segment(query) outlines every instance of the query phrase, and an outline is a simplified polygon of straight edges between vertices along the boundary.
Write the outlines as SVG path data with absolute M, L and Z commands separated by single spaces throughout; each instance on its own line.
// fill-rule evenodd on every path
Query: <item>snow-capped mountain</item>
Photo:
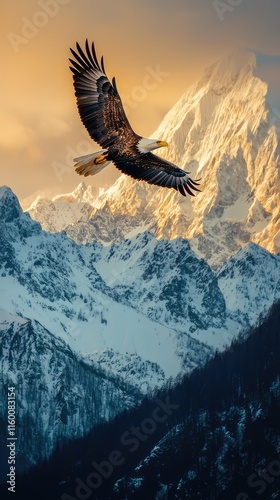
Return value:
M 95 266 L 107 285 L 113 288 L 118 296 L 150 318 L 189 334 L 215 348 L 221 349 L 224 342 L 228 342 L 228 335 L 239 325 L 246 327 L 256 324 L 267 312 L 273 303 L 277 301 L 280 295 L 280 256 L 274 255 L 252 242 L 235 255 L 214 272 L 203 259 L 198 259 L 187 240 L 180 239 L 168 241 L 156 239 L 148 232 L 114 245 L 103 247 L 96 261 Z M 229 321 L 234 319 L 235 327 Z M 215 340 L 218 331 L 219 341 Z
M 12 381 L 18 388 L 20 431 L 19 460 L 26 455 L 30 464 L 49 454 L 61 439 L 83 436 L 98 421 L 112 418 L 117 412 L 129 407 L 145 395 L 202 365 L 218 350 L 222 351 L 237 336 L 259 321 L 280 297 L 279 174 L 279 140 L 276 127 L 267 102 L 267 85 L 255 74 L 256 60 L 253 53 L 234 53 L 207 70 L 201 80 L 185 94 L 167 115 L 153 136 L 167 140 L 170 148 L 162 154 L 191 172 L 192 177 L 201 177 L 201 191 L 194 199 L 123 176 L 107 191 L 88 187 L 82 182 L 74 192 L 49 199 L 38 198 L 24 214 L 17 199 L 9 187 L 0 188 L 0 335 L 2 390 Z M 34 427 L 36 435 L 30 444 L 29 435 Z M 6 408 L 4 402 L 0 407 L 4 420 Z
M 76 243 L 64 232 L 53 234 L 43 231 L 39 223 L 31 219 L 29 213 L 23 213 L 16 197 L 9 188 L 3 186 L 0 190 L 0 308 L 4 310 L 0 316 L 1 369 L 5 388 L 11 379 L 17 386 L 22 425 L 22 456 L 28 454 L 30 463 L 51 452 L 60 437 L 84 435 L 99 419 L 108 418 L 132 404 L 140 397 L 205 363 L 218 350 L 223 350 L 238 334 L 257 322 L 280 296 L 279 277 L 280 258 L 251 243 L 214 272 L 206 262 L 195 254 L 187 240 L 180 238 L 173 240 L 158 240 L 146 231 L 121 242 L 105 246 L 98 242 L 82 245 Z M 36 419 L 36 433 L 33 447 L 26 438 Z M 94 406 L 84 412 L 84 400 L 95 401 Z M 0 412 L 5 415 L 5 398 Z M 53 429 L 51 436 L 46 439 L 49 428 Z M 39 443 L 49 441 L 41 449 Z M 43 404 L 46 412 L 40 412 Z
M 88 496 L 99 500 L 142 499 L 182 499 L 209 500 L 257 498 L 257 493 L 262 492 L 265 499 L 278 499 L 280 494 L 278 457 L 279 453 L 280 412 L 279 343 L 280 302 L 272 307 L 268 315 L 257 328 L 253 329 L 247 337 L 236 342 L 225 352 L 219 353 L 202 368 L 183 378 L 175 387 L 164 390 L 107 424 L 99 425 L 83 439 L 70 441 L 58 450 L 48 463 L 40 464 L 37 470 L 17 482 L 23 498 L 61 499 L 65 500 Z M 117 450 L 122 459 L 115 468 L 109 462 L 112 450 Z M 42 478 L 48 477 L 46 488 L 42 493 Z
M 17 199 L 8 188 L 1 188 L 0 193 L 0 212 L 2 216 L 0 239 L 1 249 L 1 307 L 11 313 L 39 321 L 46 329 L 64 341 L 76 352 L 90 363 L 99 363 L 111 373 L 119 377 L 121 373 L 133 384 L 141 390 L 158 386 L 170 378 L 204 363 L 206 358 L 217 349 L 222 350 L 241 329 L 255 323 L 279 297 L 279 258 L 253 244 L 233 258 L 215 273 L 203 259 L 198 258 L 186 240 L 158 240 L 147 231 L 120 243 L 106 246 L 96 242 L 88 245 L 78 245 L 64 233 L 52 234 L 43 231 L 38 223 L 33 221 L 28 214 L 22 213 Z M 136 371 L 127 369 L 127 354 L 135 356 L 134 360 L 141 369 L 142 379 Z M 243 266 L 247 270 L 246 281 L 240 270 Z
M 138 392 L 127 383 L 123 384 L 120 379 L 107 376 L 102 369 L 91 368 L 80 360 L 65 342 L 53 335 L 38 322 L 10 314 L 0 308 L 0 390 L 1 396 L 0 415 L 3 422 L 7 422 L 7 401 L 8 387 L 14 386 L 16 393 L 16 408 L 17 466 L 18 472 L 50 455 L 59 441 L 74 437 L 78 438 L 84 435 L 99 422 L 112 419 L 118 412 L 120 408 L 129 408 L 141 398 Z M 6 425 L 0 429 L 2 443 L 6 443 Z M 1 456 L 6 456 L 6 450 L 2 450 Z
M 129 459 L 115 478 L 114 484 L 100 495 L 100 499 L 139 498 L 183 498 L 207 500 L 233 499 L 242 498 L 256 498 L 259 493 L 260 477 L 267 472 L 270 458 L 279 454 L 279 425 L 280 391 L 279 366 L 279 336 L 280 304 L 276 304 L 269 315 L 259 327 L 255 329 L 245 341 L 237 343 L 229 350 L 219 355 L 193 377 L 186 378 L 182 385 L 168 393 L 170 400 L 177 405 L 178 417 L 170 416 L 170 427 L 157 438 L 150 436 L 149 451 L 143 447 L 133 465 Z M 278 499 L 280 491 L 279 483 L 276 479 L 265 476 L 272 480 L 263 483 L 264 499 Z M 148 412 L 146 407 L 138 418 L 139 422 Z
M 87 221 L 90 217 L 92 210 L 98 198 L 103 192 L 103 188 L 95 188 L 84 183 L 80 183 L 74 192 L 55 196 L 54 198 L 48 199 L 38 196 L 31 205 L 28 210 L 28 211 L 32 218 L 40 223 L 43 229 L 49 232 L 60 232 L 70 225 L 78 222 Z
M 186 92 L 169 112 L 152 136 L 167 140 L 169 147 L 159 154 L 191 172 L 191 177 L 201 177 L 201 192 L 193 199 L 185 199 L 178 193 L 133 180 L 126 176 L 121 176 L 114 185 L 91 203 L 92 210 L 85 210 L 84 217 L 68 219 L 64 227 L 71 238 L 78 242 L 100 241 L 109 244 L 148 230 L 158 238 L 169 239 L 180 237 L 188 238 L 197 255 L 204 257 L 211 266 L 217 267 L 251 241 L 257 243 L 273 253 L 280 252 L 280 214 L 279 142 L 277 122 L 268 103 L 268 85 L 256 76 L 257 71 L 256 56 L 251 52 L 243 51 L 232 53 L 206 70 L 200 81 Z M 45 223 L 52 213 L 52 202 L 44 202 L 44 215 L 42 215 L 41 203 L 38 208 L 35 204 L 30 212 L 35 219 Z M 59 219 L 52 229 L 60 230 L 62 226 Z
M 245 327 L 254 324 L 265 316 L 272 304 L 276 303 L 280 295 L 280 255 L 276 256 L 271 254 L 261 247 L 253 243 L 251 243 L 234 256 L 221 267 L 217 271 L 216 276 L 228 310 L 232 318 L 237 318 L 242 321 Z
M 118 376 L 123 372 L 123 376 L 141 390 L 154 388 L 171 377 L 175 377 L 183 370 L 188 370 L 203 362 L 212 351 L 211 341 L 208 347 L 200 342 L 199 338 L 193 340 L 189 335 L 188 328 L 197 324 L 200 320 L 194 316 L 186 324 L 180 312 L 176 326 L 176 312 L 171 313 L 173 320 L 159 322 L 160 313 L 147 314 L 146 308 L 139 307 L 141 290 L 136 286 L 133 300 L 128 300 L 129 290 L 120 289 L 111 285 L 108 275 L 110 267 L 112 280 L 117 269 L 124 269 L 126 261 L 132 250 L 126 247 L 118 249 L 111 245 L 109 252 L 99 243 L 79 246 L 63 233 L 52 234 L 42 231 L 40 225 L 32 220 L 29 215 L 22 213 L 18 201 L 9 188 L 0 188 L 0 205 L 8 206 L 7 213 L 3 210 L 0 239 L 2 251 L 0 259 L 1 269 L 0 289 L 1 297 L 1 307 L 11 313 L 39 321 L 45 328 L 65 342 L 84 359 L 89 355 L 88 362 L 101 363 L 105 369 L 105 357 L 107 361 L 107 371 Z M 153 250 L 159 243 L 154 237 L 144 234 L 137 238 L 134 244 L 135 257 L 144 258 L 144 252 L 152 254 L 147 262 L 146 271 L 153 265 Z M 136 356 L 138 366 L 146 363 L 147 374 L 142 366 L 143 380 L 134 369 L 130 374 L 127 370 L 126 353 Z M 208 292 L 208 288 L 199 286 L 194 291 L 201 303 Z M 127 273 L 127 277 L 130 281 L 136 276 L 133 266 Z M 201 261 L 194 256 L 198 272 Z M 210 309 L 206 307 L 203 313 L 210 317 Z M 203 261 L 202 272 L 206 266 L 212 276 L 210 268 Z M 216 342 L 222 347 L 224 338 Z M 151 296 L 150 305 L 154 302 Z M 161 293 L 157 291 L 155 298 Z

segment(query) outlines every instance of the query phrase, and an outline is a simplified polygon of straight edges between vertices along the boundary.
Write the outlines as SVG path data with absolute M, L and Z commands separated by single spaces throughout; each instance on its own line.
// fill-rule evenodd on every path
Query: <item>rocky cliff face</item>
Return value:
M 53 335 L 38 322 L 10 314 L 0 309 L 0 361 L 1 395 L 0 416 L 5 425 L 1 429 L 1 442 L 6 444 L 7 416 L 7 403 L 8 387 L 15 386 L 17 454 L 17 472 L 23 471 L 27 467 L 49 456 L 59 442 L 74 437 L 78 438 L 84 435 L 98 422 L 110 420 L 118 413 L 120 408 L 128 408 L 140 399 L 139 392 L 117 378 L 113 380 L 100 368 L 88 367 L 67 344 Z

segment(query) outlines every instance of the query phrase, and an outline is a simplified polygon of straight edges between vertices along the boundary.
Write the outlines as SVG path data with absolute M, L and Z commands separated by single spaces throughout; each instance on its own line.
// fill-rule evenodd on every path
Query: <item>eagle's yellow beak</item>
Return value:
M 168 143 L 165 141 L 158 141 L 158 147 L 168 147 Z

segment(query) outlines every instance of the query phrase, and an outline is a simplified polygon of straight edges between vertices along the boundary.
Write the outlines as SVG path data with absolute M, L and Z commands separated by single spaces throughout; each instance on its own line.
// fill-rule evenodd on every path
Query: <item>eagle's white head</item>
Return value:
M 168 144 L 166 141 L 165 141 L 150 139 L 145 138 L 141 138 L 138 143 L 137 146 L 138 151 L 141 153 L 147 153 L 155 149 L 166 146 L 167 148 Z

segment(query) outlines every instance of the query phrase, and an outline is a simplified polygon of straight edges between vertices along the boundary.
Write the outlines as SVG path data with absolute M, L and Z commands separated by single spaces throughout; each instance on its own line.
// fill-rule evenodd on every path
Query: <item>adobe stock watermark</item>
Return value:
M 251 492 L 260 496 L 267 491 L 267 487 L 275 482 L 276 478 L 280 478 L 280 460 L 272 460 L 265 469 L 258 470 L 258 471 L 253 473 L 248 477 L 247 481 L 247 485 L 250 489 Z M 245 492 L 241 492 L 236 496 L 235 500 L 253 500 L 254 497 L 251 496 L 250 493 Z
M 7 474 L 7 488 L 9 492 L 16 493 L 16 443 L 17 439 L 16 434 L 16 387 L 12 386 L 8 387 L 7 402 L 7 438 L 8 458 L 9 471 Z
M 114 472 L 115 468 L 119 467 L 124 464 L 127 458 L 120 450 L 114 450 L 109 453 L 107 459 L 99 463 L 95 461 L 91 462 L 92 470 L 83 480 L 79 476 L 75 480 L 76 486 L 74 496 L 67 493 L 62 494 L 61 500 L 86 500 L 92 498 L 92 496 Z M 163 403 L 158 397 L 155 401 L 156 406 L 152 412 L 151 416 L 142 420 L 139 426 L 131 426 L 129 430 L 125 431 L 120 438 L 120 443 L 127 449 L 128 453 L 134 453 L 141 446 L 141 442 L 146 441 L 157 429 L 159 424 L 163 423 L 179 408 L 178 404 L 171 403 L 168 396 Z
M 232 13 L 236 8 L 238 6 L 242 4 L 244 0 L 224 0 L 226 1 L 218 0 L 213 0 L 213 5 L 218 16 L 221 22 L 225 20 L 225 14 L 229 12 Z
M 139 103 L 144 101 L 146 99 L 149 92 L 155 90 L 171 73 L 164 71 L 162 71 L 158 63 L 155 68 L 148 66 L 145 67 L 146 73 L 142 80 L 141 85 L 134 86 L 129 95 L 123 94 L 121 98 L 127 114 L 129 114 L 129 110 L 137 107 Z
M 6 35 L 15 53 L 19 53 L 20 46 L 25 45 L 38 34 L 39 31 L 47 25 L 50 19 L 55 17 L 60 11 L 62 6 L 68 4 L 71 0 L 40 0 L 37 2 L 39 9 L 35 11 L 31 18 L 23 17 L 21 18 L 22 24 L 20 33 L 10 32 Z
M 66 154 L 64 163 L 56 161 L 53 161 L 51 164 L 53 170 L 59 182 L 63 182 L 65 174 L 74 173 L 74 164 L 73 160 L 78 157 L 92 153 L 93 153 L 93 141 L 87 138 L 88 139 L 80 140 L 74 148 L 68 145 L 65 148 Z M 88 137 L 87 132 L 83 132 L 86 137 Z
M 136 108 L 140 102 L 143 102 L 147 97 L 148 93 L 156 89 L 170 74 L 170 73 L 161 70 L 161 69 L 158 63 L 155 68 L 148 66 L 145 68 L 146 72 L 142 79 L 141 85 L 134 86 L 130 93 L 122 95 L 121 98 L 127 115 L 129 115 L 129 110 Z M 57 161 L 53 161 L 51 164 L 53 170 L 59 182 L 63 182 L 64 176 L 74 172 L 74 168 L 73 159 L 93 152 L 93 141 L 88 138 L 88 134 L 84 131 L 83 133 L 87 139 L 79 141 L 74 148 L 68 145 L 65 147 L 66 154 L 64 163 Z

